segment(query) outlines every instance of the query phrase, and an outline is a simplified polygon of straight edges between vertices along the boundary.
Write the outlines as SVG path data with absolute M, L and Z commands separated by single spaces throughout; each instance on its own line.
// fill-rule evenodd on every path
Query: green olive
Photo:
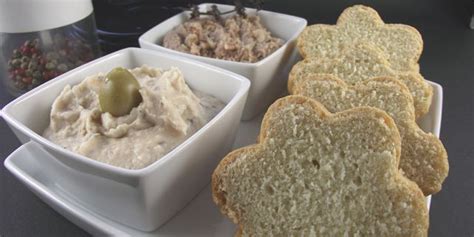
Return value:
M 129 114 L 132 109 L 140 104 L 142 100 L 141 94 L 139 92 L 140 85 L 136 79 L 128 70 L 124 68 L 118 67 L 109 72 L 107 75 L 105 83 L 99 92 L 99 102 L 101 109 L 103 113 L 108 112 L 114 116 L 118 117 L 124 115 Z

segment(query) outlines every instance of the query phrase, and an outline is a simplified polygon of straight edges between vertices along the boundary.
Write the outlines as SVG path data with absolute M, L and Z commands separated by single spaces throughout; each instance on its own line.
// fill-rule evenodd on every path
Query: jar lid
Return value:
M 93 12 L 92 0 L 0 0 L 0 32 L 5 33 L 20 33 L 42 31 L 56 28 L 68 25 L 83 19 L 88 16 Z

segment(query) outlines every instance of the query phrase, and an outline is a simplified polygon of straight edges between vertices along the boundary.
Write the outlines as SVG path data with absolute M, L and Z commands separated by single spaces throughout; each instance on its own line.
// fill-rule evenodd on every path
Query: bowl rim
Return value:
M 173 16 L 163 21 L 157 25 L 153 27 L 141 35 L 138 40 L 141 48 L 143 44 L 149 46 L 152 48 L 159 49 L 166 52 L 172 53 L 177 55 L 184 56 L 197 60 L 206 60 L 207 63 L 217 63 L 226 64 L 230 66 L 234 65 L 252 67 L 257 67 L 265 64 L 284 51 L 292 41 L 294 41 L 305 28 L 307 25 L 307 20 L 301 17 L 291 15 L 287 14 L 264 10 L 260 10 L 258 11 L 254 8 L 250 8 L 246 7 L 247 10 L 258 12 L 261 12 L 270 16 L 276 17 L 277 16 L 289 18 L 302 22 L 301 27 L 295 29 L 292 35 L 285 41 L 283 45 L 269 55 L 262 59 L 256 62 L 251 63 L 249 62 L 240 62 L 195 55 L 174 50 L 165 47 L 157 43 L 152 42 L 147 40 L 147 39 L 151 33 L 161 28 L 163 24 L 175 18 L 179 18 L 183 16 L 188 13 L 184 11 Z M 224 7 L 232 7 L 233 5 L 226 4 L 210 3 L 202 3 L 198 5 L 199 8 L 208 6 L 213 5 Z M 160 35 L 161 38 L 165 35 Z
M 3 107 L 0 111 L 0 116 L 4 118 L 7 123 L 27 135 L 32 140 L 40 144 L 40 146 L 51 149 L 77 162 L 90 168 L 125 177 L 133 178 L 137 178 L 148 175 L 160 166 L 173 158 L 176 154 L 205 133 L 213 125 L 225 115 L 247 93 L 250 87 L 250 81 L 245 77 L 227 70 L 198 61 L 176 55 L 172 55 L 162 52 L 145 49 L 131 47 L 117 51 L 94 60 L 61 75 L 54 79 L 47 82 L 20 96 Z M 30 97 L 33 97 L 41 91 L 46 90 L 52 85 L 61 81 L 66 81 L 79 71 L 87 70 L 89 68 L 94 67 L 94 63 L 107 61 L 112 58 L 121 57 L 136 57 L 141 54 L 147 54 L 183 62 L 192 66 L 203 67 L 207 70 L 227 75 L 230 80 L 236 80 L 240 82 L 237 91 L 219 112 L 210 120 L 190 136 L 159 159 L 145 167 L 138 169 L 128 169 L 119 167 L 89 158 L 64 148 L 45 138 L 17 120 L 10 110 L 15 106 Z

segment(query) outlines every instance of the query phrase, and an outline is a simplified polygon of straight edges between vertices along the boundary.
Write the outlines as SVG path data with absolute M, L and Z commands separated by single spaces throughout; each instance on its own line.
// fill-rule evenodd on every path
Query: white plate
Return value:
M 43 151 L 41 147 L 31 141 L 13 152 L 5 161 L 5 166 L 22 182 L 44 201 L 69 220 L 93 235 L 140 236 L 233 236 L 237 227 L 221 214 L 212 201 L 209 185 L 200 192 L 196 198 L 168 222 L 154 232 L 142 232 L 117 223 L 81 206 L 74 198 L 66 195 L 55 183 L 55 178 L 48 176 L 50 169 L 65 169 L 60 163 Z M 420 119 L 418 123 L 423 130 L 439 136 L 441 120 L 442 104 L 442 89 L 440 85 L 430 82 L 434 90 L 433 100 L 430 110 L 427 115 Z M 259 131 L 262 114 L 253 120 L 241 123 L 234 147 L 239 147 L 254 143 Z M 431 195 L 427 199 L 428 209 L 430 206 Z
M 228 219 L 221 215 L 219 211 L 212 201 L 211 193 L 209 185 L 199 193 L 197 197 L 174 217 L 154 232 L 143 232 L 123 225 L 98 214 L 84 207 L 66 192 L 62 190 L 60 186 L 55 184 L 55 177 L 48 176 L 49 173 L 58 173 L 50 170 L 53 169 L 66 169 L 63 165 L 43 150 L 40 146 L 33 142 L 29 142 L 16 150 L 5 160 L 5 167 L 11 172 L 23 183 L 42 200 L 66 218 L 88 232 L 95 236 L 111 235 L 116 236 L 158 236 L 162 237 L 169 236 L 204 236 L 208 237 L 215 236 L 233 236 L 236 229 L 235 225 Z M 260 116 L 252 121 L 242 122 L 235 146 L 241 146 L 255 142 L 262 116 Z

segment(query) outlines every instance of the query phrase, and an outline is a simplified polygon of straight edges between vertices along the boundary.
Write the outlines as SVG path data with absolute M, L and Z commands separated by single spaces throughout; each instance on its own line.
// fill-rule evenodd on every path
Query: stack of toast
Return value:
M 369 7 L 358 5 L 345 9 L 334 26 L 319 24 L 308 26 L 298 39 L 298 48 L 304 59 L 295 65 L 289 75 L 288 88 L 291 95 L 277 100 L 265 114 L 257 144 L 235 150 L 226 156 L 217 167 L 212 178 L 213 198 L 223 213 L 233 220 L 239 227 L 238 236 L 427 236 L 428 226 L 428 211 L 424 197 L 440 191 L 442 184 L 448 173 L 447 153 L 441 141 L 435 136 L 420 129 L 415 121 L 428 112 L 431 104 L 432 88 L 419 72 L 418 60 L 422 52 L 423 42 L 417 30 L 410 26 L 398 24 L 385 24 L 376 11 Z

